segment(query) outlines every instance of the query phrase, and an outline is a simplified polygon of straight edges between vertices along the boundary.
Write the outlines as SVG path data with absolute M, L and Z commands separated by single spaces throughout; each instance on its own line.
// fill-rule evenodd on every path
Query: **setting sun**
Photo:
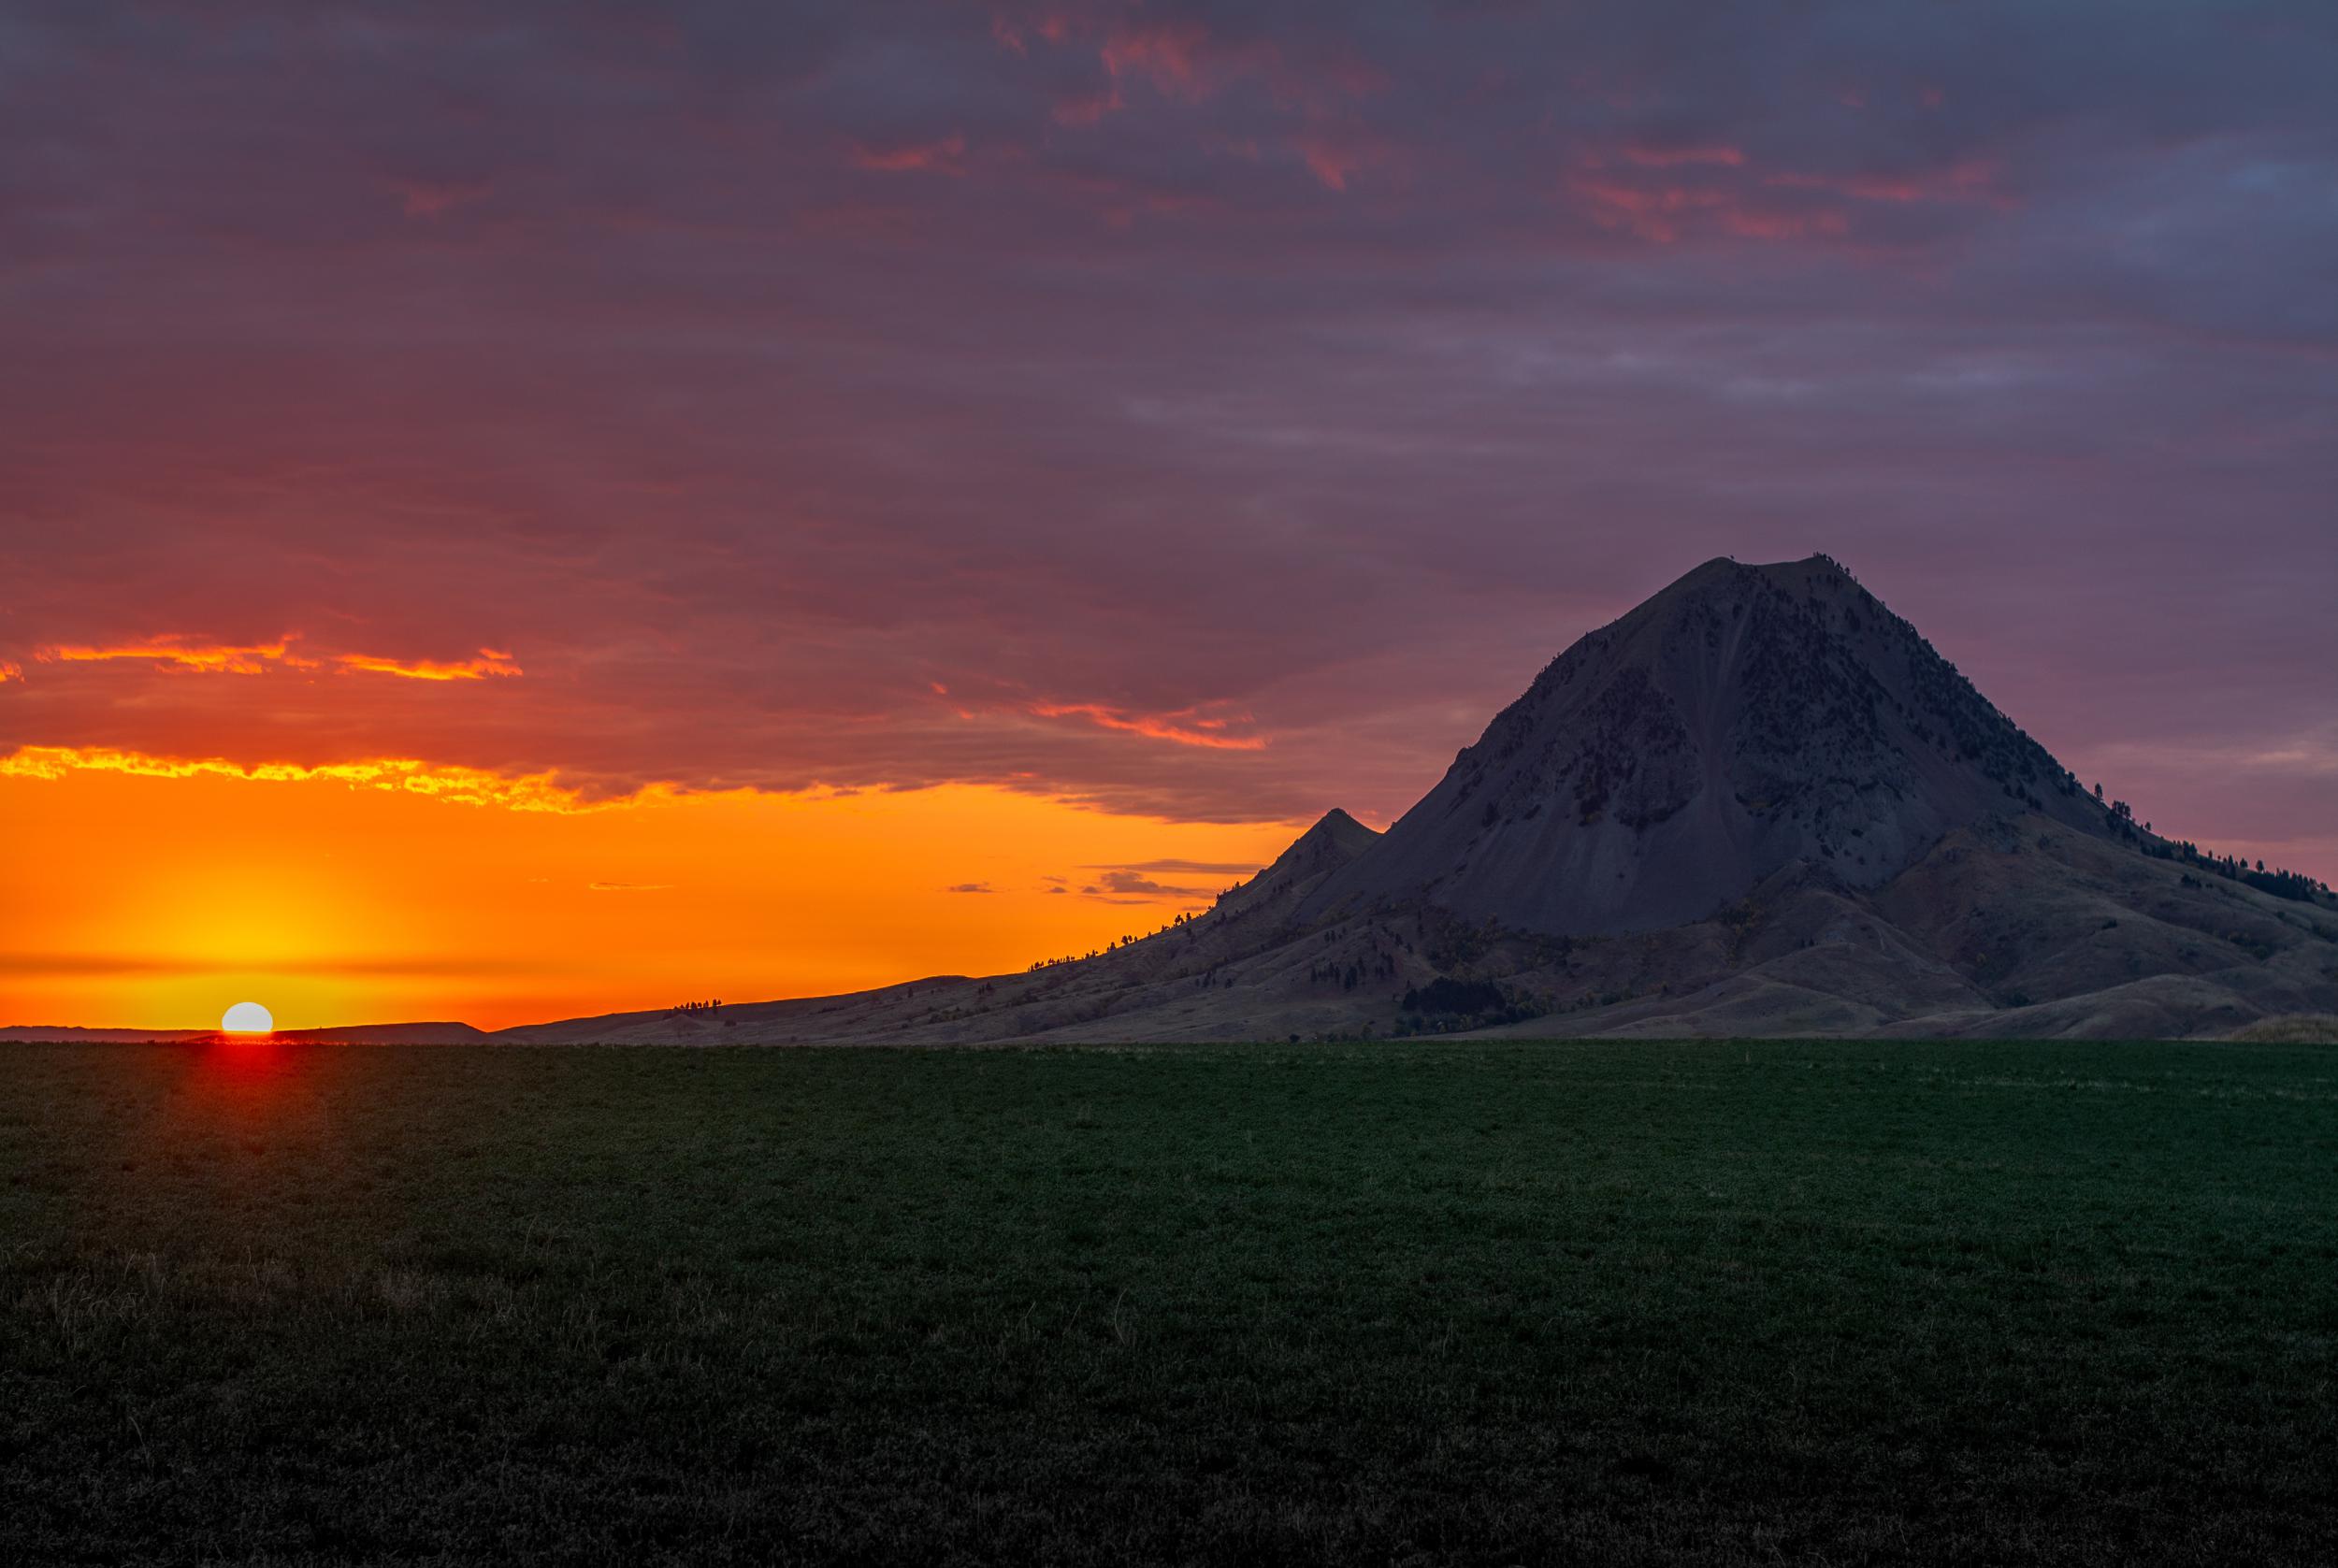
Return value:
M 274 1024 L 272 1015 L 268 1010 L 256 1002 L 243 1001 L 232 1005 L 222 1017 L 222 1032 L 237 1034 L 266 1034 L 273 1031 Z

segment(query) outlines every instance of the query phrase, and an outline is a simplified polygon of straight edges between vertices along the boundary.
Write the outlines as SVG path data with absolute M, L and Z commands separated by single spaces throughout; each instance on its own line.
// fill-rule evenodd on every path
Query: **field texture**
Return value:
M 0 1050 L 0 1561 L 2338 1561 L 2338 1052 L 2306 1045 L 1509 1043 L 939 1052 L 20 1046 Z

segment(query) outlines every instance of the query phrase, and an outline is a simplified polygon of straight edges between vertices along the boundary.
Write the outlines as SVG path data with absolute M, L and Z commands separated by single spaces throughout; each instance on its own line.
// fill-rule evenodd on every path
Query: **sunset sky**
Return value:
M 1835 554 L 2051 749 L 2167 833 L 2338 878 L 2338 7 L 2294 4 L 1295 5 L 0 2 L 0 1022 L 199 1027 L 248 996 L 288 1025 L 455 1016 L 487 1026 L 714 996 L 744 1000 L 1020 966 L 1153 927 L 1255 869 L 1328 806 L 1384 826 L 1562 646 L 1707 558 Z

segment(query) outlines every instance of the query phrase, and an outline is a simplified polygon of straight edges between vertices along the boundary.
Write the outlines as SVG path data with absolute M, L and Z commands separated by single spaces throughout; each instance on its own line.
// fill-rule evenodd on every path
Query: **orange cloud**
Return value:
M 378 759 L 309 766 L 282 763 L 239 764 L 219 758 L 170 758 L 108 748 L 25 746 L 0 757 L 0 776 L 55 780 L 79 770 L 177 778 L 210 775 L 257 782 L 338 781 L 353 787 L 401 792 L 463 804 L 569 814 L 597 812 L 670 798 L 676 792 L 659 784 L 626 797 L 596 799 L 556 783 L 550 772 L 514 776 L 412 759 Z
M 160 668 L 211 673 L 260 674 L 274 663 L 300 669 L 315 668 L 315 662 L 290 653 L 291 633 L 273 643 L 240 646 L 192 642 L 177 635 L 159 636 L 139 643 L 107 646 L 58 645 L 36 650 L 35 657 L 41 662 L 88 662 L 140 659 Z
M 954 133 L 937 141 L 876 148 L 856 143 L 853 161 L 861 168 L 888 172 L 931 172 L 960 177 L 965 171 L 960 161 L 966 150 L 966 140 L 961 133 Z
M 0 685 L 12 680 L 22 682 L 23 678 L 21 666 L 11 661 L 0 660 Z
M 407 662 L 373 655 L 351 654 L 338 655 L 336 661 L 346 670 L 386 674 L 403 678 L 439 682 L 519 676 L 525 672 L 513 662 L 512 654 L 482 647 L 476 659 L 450 662 L 425 660 Z
M 1265 737 L 1223 734 L 1230 721 L 1220 717 L 1201 717 L 1193 708 L 1162 714 L 1133 713 L 1096 703 L 1036 703 L 1027 710 L 1037 716 L 1047 718 L 1077 717 L 1105 728 L 1202 748 L 1249 751 L 1264 749 L 1268 743 Z

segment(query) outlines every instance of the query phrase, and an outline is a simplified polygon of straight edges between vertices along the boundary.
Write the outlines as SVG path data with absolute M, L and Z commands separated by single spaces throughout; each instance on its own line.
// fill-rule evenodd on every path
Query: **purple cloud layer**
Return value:
M 2338 873 L 2338 13 L 2327 5 L 1601 6 L 1147 5 L 55 4 L 0 12 L 0 741 L 313 762 L 386 755 L 561 776 L 585 787 L 1003 784 L 1189 818 L 1393 815 L 1560 646 L 1703 559 L 1835 554 L 2077 770 L 2203 843 L 2290 846 L 2313 870 Z M 279 644 L 317 661 L 238 673 L 41 655 L 55 647 Z M 526 672 L 513 679 L 405 682 L 338 673 L 339 658 L 456 667 L 490 649 Z

